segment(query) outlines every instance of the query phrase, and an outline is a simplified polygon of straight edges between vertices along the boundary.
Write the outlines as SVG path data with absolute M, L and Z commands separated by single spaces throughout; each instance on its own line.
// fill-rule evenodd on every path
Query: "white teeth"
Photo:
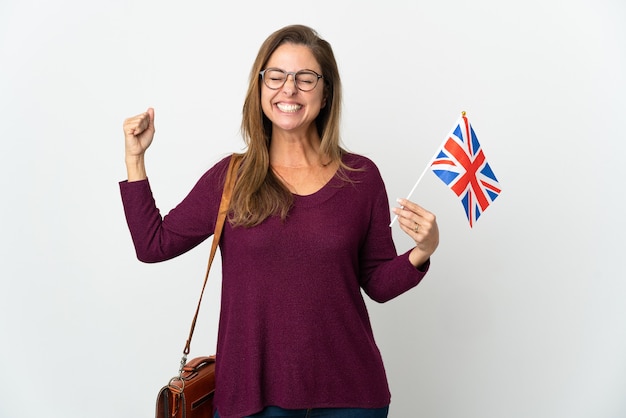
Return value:
M 277 106 L 281 111 L 286 112 L 295 112 L 301 109 L 303 105 L 293 104 L 286 104 L 278 103 Z

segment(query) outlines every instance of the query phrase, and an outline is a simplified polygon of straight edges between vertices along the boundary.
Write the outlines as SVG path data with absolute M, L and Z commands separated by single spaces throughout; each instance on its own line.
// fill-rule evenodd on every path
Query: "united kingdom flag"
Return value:
M 483 151 L 475 133 L 464 112 L 463 114 L 435 157 L 431 165 L 432 171 L 460 198 L 468 219 L 471 228 L 486 209 L 500 194 L 501 188 L 490 166 L 487 162 Z

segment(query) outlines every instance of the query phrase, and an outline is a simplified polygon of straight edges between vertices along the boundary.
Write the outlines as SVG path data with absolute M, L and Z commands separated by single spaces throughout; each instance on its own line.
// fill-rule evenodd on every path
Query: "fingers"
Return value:
M 147 130 L 154 130 L 154 108 L 149 108 L 146 112 L 129 118 L 124 121 L 124 133 L 128 136 L 138 136 Z
M 439 242 L 439 231 L 435 215 L 417 204 L 406 199 L 399 199 L 398 202 L 401 206 L 400 208 L 393 208 L 393 212 L 398 216 L 398 221 L 401 229 L 411 237 L 415 242 L 416 246 L 411 253 L 409 258 L 415 267 L 420 266 L 431 256 L 438 246 Z
M 154 108 L 148 108 L 146 112 L 140 114 L 129 118 L 125 120 L 123 126 L 125 137 L 125 148 L 126 158 L 130 157 L 135 158 L 143 155 L 150 146 L 154 137 L 155 132 L 154 123 Z
M 148 108 L 146 113 L 148 114 L 149 118 L 149 128 L 154 129 L 154 122 L 155 116 L 154 109 L 152 108 Z
M 435 221 L 435 215 L 425 209 L 417 204 L 406 199 L 398 199 L 398 203 L 402 206 L 399 208 L 394 208 L 394 212 L 398 217 L 400 225 L 406 229 L 408 233 L 412 233 L 416 234 L 425 229 Z
M 416 245 L 430 247 L 434 243 L 436 247 L 438 240 L 438 228 L 435 215 L 417 204 L 406 199 L 399 199 L 398 202 L 401 206 L 400 208 L 394 208 L 393 211 L 398 217 L 398 221 L 402 230 L 410 236 L 416 243 Z

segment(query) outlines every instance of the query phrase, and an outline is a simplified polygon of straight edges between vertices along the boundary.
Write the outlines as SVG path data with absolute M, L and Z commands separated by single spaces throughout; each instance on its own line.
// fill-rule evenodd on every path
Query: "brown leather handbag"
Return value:
M 208 263 L 203 285 L 196 310 L 180 363 L 179 374 L 171 379 L 158 393 L 156 405 L 156 418 L 213 418 L 213 399 L 215 388 L 215 356 L 207 356 L 194 358 L 187 363 L 187 356 L 190 351 L 190 345 L 211 266 L 219 243 L 235 182 L 237 170 L 241 162 L 241 155 L 233 154 L 229 166 L 220 205 Z

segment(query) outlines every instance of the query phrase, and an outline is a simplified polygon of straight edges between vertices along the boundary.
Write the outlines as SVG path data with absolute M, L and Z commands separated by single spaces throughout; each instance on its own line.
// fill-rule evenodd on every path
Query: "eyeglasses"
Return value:
M 268 68 L 259 73 L 267 87 L 273 90 L 277 90 L 283 87 L 285 84 L 289 75 L 293 75 L 294 85 L 300 90 L 306 92 L 313 90 L 317 85 L 320 78 L 324 77 L 311 70 L 301 70 L 297 72 L 287 72 L 281 69 L 275 68 Z

